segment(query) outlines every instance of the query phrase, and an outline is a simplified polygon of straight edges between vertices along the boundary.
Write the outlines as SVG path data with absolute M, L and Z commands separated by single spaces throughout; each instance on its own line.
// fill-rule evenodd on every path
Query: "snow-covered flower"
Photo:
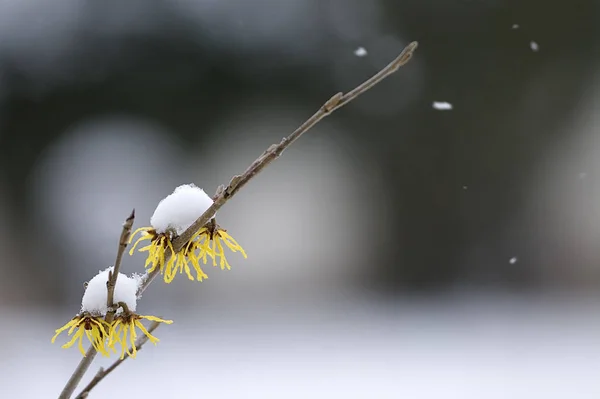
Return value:
M 144 266 L 152 273 L 158 267 L 166 283 L 172 282 L 176 274 L 185 272 L 189 280 L 194 280 L 191 270 L 190 263 L 196 274 L 196 280 L 201 281 L 208 277 L 201 267 L 200 261 L 205 265 L 209 257 L 213 259 L 213 265 L 217 266 L 217 258 L 220 258 L 220 265 L 222 269 L 231 267 L 225 257 L 223 243 L 234 252 L 240 252 L 246 258 L 246 254 L 240 245 L 223 229 L 216 225 L 213 218 L 209 225 L 203 227 L 190 238 L 181 251 L 176 253 L 172 242 L 186 230 L 213 204 L 213 200 L 201 189 L 192 184 L 186 184 L 176 188 L 173 193 L 160 201 L 151 218 L 150 222 L 151 226 L 137 229 L 130 237 L 130 243 L 138 232 L 142 235 L 133 245 L 129 252 L 131 256 L 139 243 L 147 239 L 151 243 L 139 249 L 140 252 L 149 252 Z
M 83 346 L 83 340 L 84 336 L 88 339 L 98 353 L 108 357 L 111 351 L 116 352 L 115 344 L 120 343 L 127 346 L 127 342 L 122 340 L 119 335 L 122 330 L 119 326 L 124 325 L 123 320 L 127 321 L 128 329 L 130 337 L 134 340 L 136 336 L 135 327 L 139 328 L 155 344 L 158 340 L 150 334 L 141 323 L 139 319 L 145 319 L 172 324 L 171 320 L 165 320 L 152 316 L 142 316 L 135 314 L 137 302 L 137 292 L 140 280 L 137 276 L 129 277 L 121 273 L 118 274 L 113 296 L 115 316 L 112 320 L 107 321 L 106 316 L 109 310 L 107 303 L 107 283 L 112 267 L 100 272 L 88 282 L 82 300 L 81 311 L 62 327 L 56 330 L 51 342 L 54 343 L 56 339 L 63 331 L 68 330 L 68 334 L 72 339 L 61 347 L 68 348 L 78 342 L 78 347 L 83 356 L 85 356 L 85 350 Z M 124 353 L 127 349 L 123 348 L 121 353 L 123 358 Z

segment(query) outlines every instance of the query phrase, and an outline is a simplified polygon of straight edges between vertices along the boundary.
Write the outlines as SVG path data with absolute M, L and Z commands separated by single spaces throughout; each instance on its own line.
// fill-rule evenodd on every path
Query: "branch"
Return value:
M 82 391 L 77 395 L 75 399 L 83 399 L 87 398 L 91 390 L 110 373 L 128 358 L 130 356 L 127 356 L 122 359 L 119 359 L 106 369 L 100 368 L 96 375 L 94 377 Z M 144 334 L 139 337 L 136 342 L 136 347 L 137 351 L 140 351 L 143 345 L 147 342 L 149 338 Z M 160 323 L 154 321 L 148 329 L 148 332 L 151 334 L 160 324 Z M 130 348 L 131 353 L 132 348 Z
M 109 272 L 109 278 L 107 282 L 107 303 L 108 311 L 105 319 L 107 322 L 111 322 L 114 316 L 116 309 L 114 309 L 114 292 L 120 268 L 122 258 L 128 243 L 135 217 L 135 209 L 133 209 L 129 217 L 124 222 L 121 235 L 119 241 L 119 245 L 113 270 Z
M 333 96 L 314 114 L 293 132 L 278 144 L 273 144 L 247 168 L 243 174 L 234 176 L 226 187 L 219 187 L 217 194 L 213 199 L 213 204 L 187 229 L 173 241 L 174 253 L 181 251 L 185 245 L 198 230 L 208 223 L 214 214 L 245 185 L 268 165 L 276 159 L 294 142 L 324 118 L 350 102 L 376 85 L 395 72 L 409 61 L 418 46 L 418 42 L 411 42 L 392 62 L 369 79 L 346 94 L 338 93 Z M 95 352 L 90 348 L 87 355 L 77 368 L 59 399 L 68 399 L 88 367 L 91 360 L 84 366 L 81 364 L 94 357 L 90 355 L 90 350 L 95 356 Z M 119 365 L 122 360 L 116 362 L 105 371 L 100 370 L 96 376 L 78 397 L 85 398 L 91 389 L 111 371 Z M 161 271 L 157 267 L 152 273 L 146 273 L 137 293 L 139 297 Z M 70 387 L 71 380 L 75 380 L 74 385 Z M 170 253 L 167 257 L 173 256 Z
M 242 175 L 234 176 L 227 187 L 215 198 L 212 206 L 202 215 L 185 231 L 173 241 L 173 245 L 176 252 L 180 251 L 193 235 L 208 222 L 215 213 L 246 184 L 269 164 L 280 156 L 284 150 L 324 118 L 353 100 L 357 97 L 370 89 L 395 72 L 409 61 L 418 46 L 418 42 L 412 42 L 405 48 L 397 58 L 372 77 L 348 93 L 337 93 L 326 102 L 318 111 L 287 137 L 286 137 L 277 145 L 273 144 L 257 159 L 247 169 Z
M 109 273 L 109 278 L 107 282 L 107 305 L 109 310 L 106 315 L 105 320 L 111 322 L 114 316 L 115 309 L 113 309 L 113 304 L 114 292 L 123 254 L 128 243 L 129 236 L 132 228 L 135 216 L 135 210 L 133 210 L 129 217 L 124 221 L 113 271 Z M 69 399 L 73 393 L 94 359 L 97 353 L 91 344 L 85 355 L 81 360 L 71 376 L 60 394 L 59 399 Z
M 245 185 L 268 165 L 276 159 L 294 142 L 324 118 L 350 102 L 376 85 L 395 72 L 410 60 L 418 45 L 416 41 L 406 46 L 398 57 L 368 80 L 346 94 L 338 93 L 329 99 L 318 111 L 287 137 L 283 138 L 279 144 L 273 144 L 247 168 L 243 174 L 234 176 L 226 187 L 215 197 L 212 205 L 187 229 L 173 241 L 174 252 L 179 252 L 199 229 L 206 225 L 215 213 Z M 138 291 L 138 295 L 141 295 L 154 279 L 159 272 L 156 268 L 153 273 L 147 274 Z

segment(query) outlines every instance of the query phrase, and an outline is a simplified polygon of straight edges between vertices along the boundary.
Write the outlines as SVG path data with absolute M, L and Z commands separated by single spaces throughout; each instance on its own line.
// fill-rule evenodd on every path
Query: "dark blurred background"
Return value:
M 468 370 L 441 393 L 446 397 L 478 397 L 500 383 L 500 397 L 546 397 L 578 388 L 581 396 L 600 393 L 599 384 L 576 379 L 600 364 L 599 343 L 588 334 L 600 332 L 597 293 L 600 288 L 600 160 L 598 77 L 600 2 L 583 0 L 568 2 L 476 0 L 262 0 L 28 1 L 0 1 L 0 196 L 1 312 L 15 318 L 13 335 L 30 326 L 33 313 L 42 327 L 30 335 L 49 364 L 61 363 L 61 369 L 23 397 L 53 397 L 79 356 L 48 344 L 52 331 L 77 312 L 84 282 L 113 262 L 121 221 L 136 207 L 136 227 L 147 225 L 156 203 L 180 184 L 194 182 L 210 193 L 252 162 L 267 147 L 291 132 L 335 92 L 350 90 L 383 67 L 414 39 L 420 44 L 412 61 L 389 79 L 318 125 L 220 211 L 219 220 L 250 254 L 247 261 L 231 255 L 232 272 L 208 271 L 211 279 L 198 285 L 180 277 L 171 288 L 157 283 L 144 295 L 144 312 L 175 318 L 176 323 L 157 334 L 163 338 L 153 356 L 140 361 L 150 370 L 170 336 L 184 340 L 185 321 L 214 325 L 214 335 L 222 334 L 219 325 L 231 323 L 231 334 L 237 336 L 250 313 L 265 318 L 257 326 L 306 324 L 315 328 L 313 339 L 327 341 L 314 314 L 327 321 L 360 303 L 387 323 L 411 324 L 411 318 L 431 314 L 431 332 L 464 327 L 462 316 L 494 335 L 510 331 L 500 350 L 495 339 L 481 342 L 504 359 L 518 346 L 529 347 L 549 325 L 573 329 L 556 335 L 576 344 L 581 352 L 534 354 L 529 360 L 558 365 L 563 385 L 550 389 L 546 382 L 554 374 L 515 372 L 510 362 L 478 380 L 482 389 L 473 388 Z M 309 385 L 303 395 L 354 394 L 349 374 L 331 385 L 330 391 Z M 212 397 L 270 397 L 256 381 L 241 393 L 225 393 L 216 384 Z M 469 329 L 446 343 L 461 358 L 469 345 Z M 383 347 L 407 354 L 397 343 L 412 347 L 411 338 L 394 333 Z M 280 333 L 281 347 L 270 351 L 293 361 L 287 333 Z M 143 257 L 125 258 L 124 272 L 142 272 Z M 355 316 L 339 331 L 360 330 L 371 324 Z M 398 393 L 379 380 L 379 397 L 397 397 Z M 387 369 L 392 376 L 415 367 L 397 364 Z M 452 110 L 439 110 L 431 105 L 437 101 L 452 103 Z M 304 360 L 307 374 L 321 357 Z M 526 321 L 528 333 L 509 338 Z M 255 352 L 248 348 L 248 363 L 256 365 Z M 273 363 L 258 361 L 268 374 Z M 290 387 L 282 376 L 280 395 Z M 430 397 L 419 383 L 414 392 Z M 565 363 L 565 358 L 577 357 L 576 366 Z M 425 370 L 421 380 L 437 379 Z M 544 347 L 556 347 L 553 335 Z M 338 303 L 328 312 L 323 303 Z M 198 397 L 182 390 L 179 397 Z M 457 307 L 442 312 L 450 301 Z

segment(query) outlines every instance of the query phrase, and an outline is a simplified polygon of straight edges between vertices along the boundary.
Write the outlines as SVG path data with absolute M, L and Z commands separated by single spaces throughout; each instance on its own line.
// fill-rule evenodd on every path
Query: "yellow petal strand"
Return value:
M 218 254 L 220 257 L 220 267 L 223 271 L 226 267 L 229 271 L 231 268 L 228 262 L 227 262 L 223 247 L 221 243 L 221 239 L 218 235 L 214 237 L 214 243 L 215 241 L 218 249 Z
M 172 282 L 175 276 L 177 271 L 176 268 L 176 264 L 174 267 L 173 263 L 177 260 L 177 255 L 173 254 L 170 258 L 165 268 L 164 276 L 164 280 L 167 284 Z
M 159 339 L 152 335 L 139 320 L 135 320 L 135 324 L 148 338 L 155 346 L 159 341 Z
M 138 244 L 142 241 L 147 240 L 152 238 L 152 236 L 148 235 L 143 235 L 137 240 L 131 248 L 129 252 L 130 255 L 133 255 L 134 251 Z M 140 248 L 140 252 L 142 252 L 144 251 L 143 247 L 141 250 Z M 133 235 L 131 235 L 130 242 L 133 237 Z
M 194 240 L 197 233 L 196 233 L 185 246 L 183 250 L 178 253 L 175 268 L 179 273 L 183 273 L 184 269 L 189 280 L 195 280 L 191 274 L 191 270 L 188 264 L 188 259 L 193 262 L 194 257 L 194 253 L 196 249 L 196 244 Z
M 110 326 L 105 320 L 101 319 L 91 319 L 92 323 L 96 324 L 99 330 L 103 335 L 104 337 L 108 337 L 107 331 L 105 330 L 104 325 L 108 326 L 106 327 L 110 327 Z
M 115 331 L 114 341 L 112 341 L 112 345 L 111 346 L 115 351 L 116 353 L 116 346 L 117 344 L 121 345 L 122 348 L 123 346 L 121 337 L 124 327 L 125 326 L 121 323 Z M 123 349 L 121 351 L 121 355 L 119 356 L 123 356 Z
M 124 323 L 121 331 L 122 331 L 120 342 L 122 348 L 120 358 L 124 360 L 125 353 L 128 349 L 128 347 L 126 339 L 127 335 L 128 326 L 129 325 Z
M 185 249 L 184 253 L 189 253 L 187 252 L 191 249 L 189 248 L 193 248 L 195 238 L 197 237 L 197 233 L 193 235 L 185 246 L 184 249 Z
M 175 274 L 174 273 L 170 274 L 166 273 L 164 275 L 164 282 L 168 284 L 170 284 L 173 280 L 175 276 Z
M 135 341 L 137 336 L 135 328 L 134 318 L 130 322 L 130 336 L 131 350 L 130 357 L 135 358 L 137 353 L 137 349 Z
M 86 318 L 84 317 L 80 317 L 74 325 L 72 325 L 68 332 L 68 335 L 71 335 L 76 328 L 80 328 L 80 325 L 85 322 Z
M 115 325 L 118 323 L 115 321 L 108 327 L 109 329 L 106 345 L 106 351 L 110 353 L 110 351 L 111 351 L 116 354 L 117 352 L 115 346 L 115 340 L 114 342 L 115 337 L 114 336 L 116 328 Z
M 199 244 L 200 251 L 199 258 L 201 258 L 204 264 L 207 264 L 207 256 L 213 257 L 213 253 L 211 250 L 210 245 L 210 241 L 209 237 L 207 233 L 204 233 L 200 239 L 202 240 L 201 244 Z
M 162 319 L 158 317 L 154 316 L 145 316 L 139 315 L 138 317 L 142 319 L 144 319 L 152 321 L 159 322 L 167 324 L 172 324 L 173 322 L 172 320 L 168 320 Z
M 216 251 L 216 240 L 213 239 L 212 242 L 212 253 L 213 263 L 213 267 L 215 267 L 217 266 L 216 259 L 218 255 L 218 254 Z
M 106 345 L 107 335 L 101 331 L 101 324 L 96 325 L 98 326 L 93 326 L 92 329 L 92 335 L 94 340 L 97 344 L 97 351 L 98 351 L 104 356 L 109 357 L 109 353 L 106 347 Z
M 166 241 L 167 245 L 171 252 L 171 255 L 165 267 L 165 275 L 164 280 L 168 283 L 172 282 L 175 276 L 176 272 L 175 268 L 175 264 L 178 258 L 178 254 L 176 254 L 172 245 L 171 241 L 167 239 Z M 165 257 L 164 250 L 162 262 L 164 263 L 164 255 Z
M 218 234 L 222 237 L 225 244 L 232 252 L 239 252 L 244 256 L 242 257 L 247 258 L 247 255 L 244 250 L 234 238 L 225 231 L 223 230 L 219 230 Z
M 116 319 L 118 320 L 114 321 L 110 329 L 108 346 L 113 347 L 116 342 L 118 342 L 119 332 L 119 327 L 121 327 L 121 319 Z
M 157 240 L 156 240 L 149 245 L 141 249 L 140 248 L 140 252 L 144 251 L 148 251 L 148 255 L 144 267 L 148 268 L 151 263 L 152 265 L 148 270 L 149 273 L 153 272 L 157 267 L 160 267 L 160 271 L 163 272 L 164 260 L 164 255 L 165 249 L 163 245 L 165 238 L 164 236 Z
M 194 255 L 194 253 L 190 253 L 190 260 L 196 272 L 197 276 L 197 281 L 201 281 L 205 279 L 209 277 L 203 272 L 199 263 L 199 258 Z
M 154 243 L 151 243 L 139 249 L 138 252 L 142 252 L 151 251 L 151 250 L 154 246 Z
M 77 330 L 77 331 L 71 338 L 71 340 L 63 345 L 62 344 L 62 348 L 66 349 L 71 347 L 76 341 L 84 332 L 84 328 L 82 327 Z
M 94 339 L 92 332 L 92 330 L 88 330 L 84 329 L 85 336 L 86 336 L 88 340 L 92 345 L 96 351 L 98 351 L 98 347 L 97 344 Z
M 105 350 L 104 347 L 104 343 L 101 338 L 100 340 L 98 328 L 94 326 L 91 330 L 85 330 L 85 334 L 91 343 L 95 350 L 104 356 L 108 356 L 108 354 Z
M 86 353 L 84 347 L 83 349 L 82 339 L 85 332 L 85 330 L 84 326 L 81 326 L 73 336 L 71 340 L 67 343 L 62 346 L 62 348 L 67 349 L 71 347 L 77 340 L 78 342 L 78 348 L 84 357 Z
M 155 260 L 153 255 L 150 253 L 147 258 L 144 265 L 145 268 L 148 268 L 148 272 L 150 273 L 154 271 L 158 265 L 158 264 Z M 152 265 L 149 269 L 148 267 L 151 263 Z
M 169 281 L 172 282 L 181 267 L 180 260 L 181 262 L 181 253 L 177 253 L 179 254 L 172 254 L 168 261 L 167 262 L 168 266 L 167 267 L 169 270 Z
M 189 280 L 194 280 L 194 277 L 192 276 L 190 268 L 188 264 L 188 258 L 191 260 L 192 253 L 188 254 L 187 258 L 181 251 L 178 255 L 178 262 L 181 274 L 184 270 Z
M 161 272 L 163 272 L 163 268 L 165 263 L 165 249 L 166 245 L 165 244 L 165 240 L 170 245 L 170 241 L 164 236 L 162 237 L 161 237 L 159 245 L 156 250 L 157 252 L 157 260 L 158 260 Z
M 150 230 L 152 230 L 152 228 L 150 227 L 141 227 L 137 229 L 130 235 L 128 243 L 131 243 L 135 235 L 140 232 L 144 232 L 146 236 L 147 235 L 151 235 L 147 232 Z
M 81 326 L 77 334 L 79 334 L 78 344 L 78 348 L 79 350 L 85 358 L 86 353 L 84 348 L 83 345 L 82 341 L 85 330 L 84 326 Z
M 54 343 L 59 334 L 64 331 L 73 326 L 76 326 L 79 320 L 77 317 L 75 317 L 66 324 L 60 328 L 56 330 L 55 329 L 55 334 L 51 340 L 51 343 Z

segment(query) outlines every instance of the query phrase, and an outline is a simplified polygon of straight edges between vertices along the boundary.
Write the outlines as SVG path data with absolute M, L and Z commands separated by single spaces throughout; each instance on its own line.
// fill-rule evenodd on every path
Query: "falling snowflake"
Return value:
M 452 104 L 448 102 L 444 102 L 434 101 L 432 104 L 433 108 L 439 110 L 451 110 L 453 109 L 453 105 Z
M 363 47 L 358 47 L 354 52 L 354 54 L 358 57 L 363 57 L 367 55 L 368 54 L 367 50 Z
M 536 52 L 539 51 L 539 44 L 537 42 L 533 41 L 530 42 L 530 47 L 532 51 Z

